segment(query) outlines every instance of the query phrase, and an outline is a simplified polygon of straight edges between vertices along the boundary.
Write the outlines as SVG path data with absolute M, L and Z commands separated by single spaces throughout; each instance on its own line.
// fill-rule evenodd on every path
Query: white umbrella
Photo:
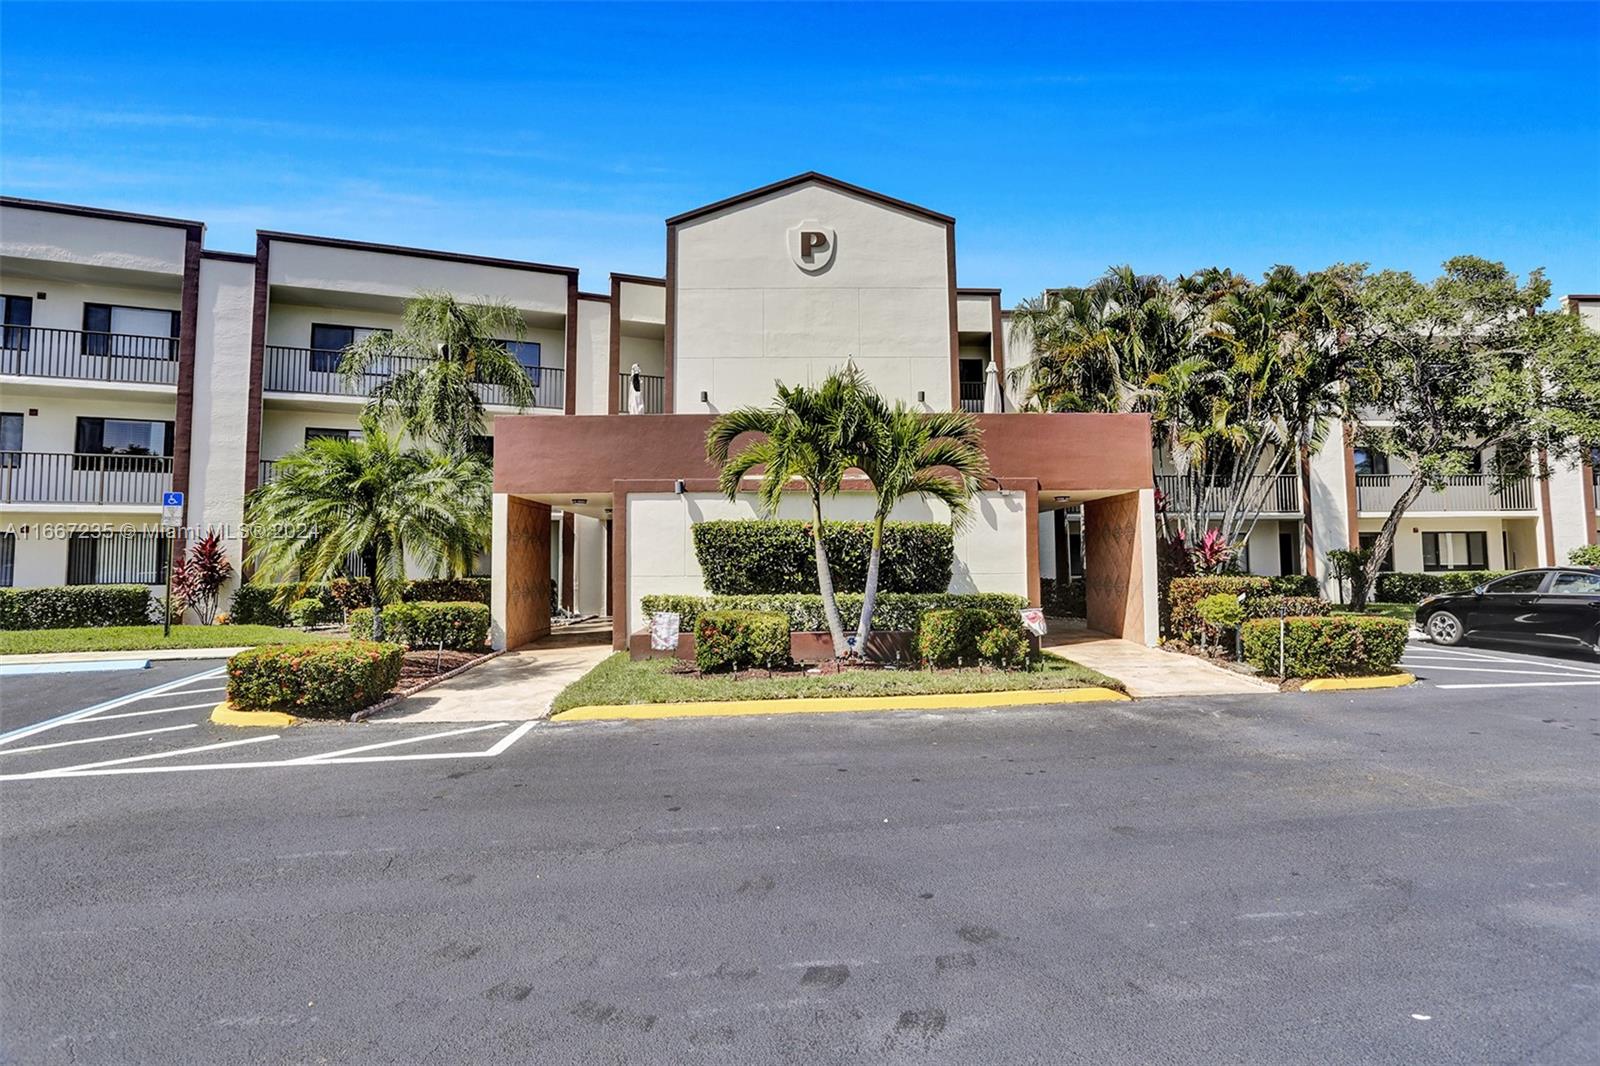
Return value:
M 983 413 L 1003 413 L 1003 397 L 996 364 L 991 360 L 987 364 L 983 402 Z
M 629 377 L 629 401 L 628 410 L 630 414 L 637 415 L 645 413 L 645 405 L 642 390 L 642 373 L 639 365 L 635 362 L 631 367 Z

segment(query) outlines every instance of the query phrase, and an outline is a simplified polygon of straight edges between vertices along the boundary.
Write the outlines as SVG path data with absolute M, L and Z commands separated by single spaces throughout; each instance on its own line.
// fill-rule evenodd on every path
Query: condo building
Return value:
M 774 381 L 810 382 L 850 360 L 889 398 L 925 411 L 965 409 L 980 417 L 993 475 L 958 535 L 952 590 L 1015 592 L 1038 604 L 1044 579 L 1083 579 L 1090 626 L 1147 643 L 1156 640 L 1156 509 L 1180 487 L 1153 459 L 1145 415 L 1023 414 L 1009 370 L 1029 362 L 1028 344 L 1013 338 L 1000 290 L 962 285 L 959 278 L 953 217 L 811 172 L 667 218 L 661 275 L 614 274 L 587 289 L 570 267 L 263 230 L 250 253 L 207 250 L 201 222 L 10 198 L 0 199 L 0 582 L 20 586 L 164 582 L 169 541 L 159 533 L 162 492 L 185 492 L 188 530 L 219 529 L 238 564 L 247 494 L 273 478 L 274 462 L 314 437 L 357 434 L 367 393 L 393 366 L 353 385 L 336 371 L 344 348 L 372 331 L 396 328 L 407 300 L 423 289 L 504 301 L 523 313 L 522 338 L 505 340 L 534 385 L 535 405 L 519 413 L 485 385 L 494 469 L 494 536 L 476 568 L 493 577 L 494 642 L 510 647 L 547 632 L 554 607 L 611 617 L 617 648 L 645 626 L 641 596 L 704 591 L 689 532 L 696 522 L 755 514 L 753 498 L 725 499 L 704 456 L 704 432 L 718 413 L 771 400 Z M 1395 570 L 1514 568 L 1561 562 L 1572 547 L 1598 541 L 1594 463 L 1554 465 L 1550 476 L 1492 492 L 1490 472 L 1507 457 L 1483 454 L 1480 468 L 1419 499 L 1404 519 L 1391 560 Z M 1251 532 L 1244 562 L 1252 573 L 1328 573 L 1327 553 L 1374 534 L 1409 474 L 1396 462 L 1336 434 L 1312 460 L 1309 500 L 1292 472 L 1268 485 L 1269 510 Z M 873 502 L 861 482 L 847 482 L 829 517 L 866 518 Z M 906 500 L 894 518 L 945 519 L 940 505 Z M 1600 297 L 1569 297 L 1572 313 L 1600 319 Z M 808 515 L 802 493 L 781 514 Z

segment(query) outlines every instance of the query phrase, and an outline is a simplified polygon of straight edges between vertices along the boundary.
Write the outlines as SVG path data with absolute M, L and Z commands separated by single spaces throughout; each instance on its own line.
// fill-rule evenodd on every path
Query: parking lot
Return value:
M 200 661 L 154 662 L 146 669 L 24 674 L 5 677 L 0 739 L 0 781 L 71 777 L 141 775 L 345 765 L 360 763 L 496 758 L 525 734 L 533 723 L 488 722 L 454 727 L 400 724 L 303 723 L 284 730 L 244 729 L 213 725 L 209 713 L 224 698 L 225 680 L 221 663 Z
M 1409 645 L 1402 661 L 1403 668 L 1417 677 L 1424 686 L 1442 691 L 1459 691 L 1492 689 L 1531 690 L 1526 695 L 1533 696 L 1539 689 L 1581 689 L 1585 687 L 1600 687 L 1600 660 L 1588 653 L 1572 653 L 1532 650 L 1524 646 L 1479 644 L 1445 647 L 1415 638 Z

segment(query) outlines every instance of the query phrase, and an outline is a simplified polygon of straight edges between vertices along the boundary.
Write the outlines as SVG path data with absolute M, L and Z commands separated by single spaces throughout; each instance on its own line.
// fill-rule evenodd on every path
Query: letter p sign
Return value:
M 836 235 L 833 229 L 813 220 L 806 220 L 788 230 L 787 234 L 789 251 L 792 259 L 801 270 L 810 273 L 820 273 L 831 265 L 836 249 Z

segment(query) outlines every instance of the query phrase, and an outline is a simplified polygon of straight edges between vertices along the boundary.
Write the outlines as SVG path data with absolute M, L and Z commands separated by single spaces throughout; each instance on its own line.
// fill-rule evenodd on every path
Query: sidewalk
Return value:
M 1256 694 L 1279 691 L 1276 685 L 1217 667 L 1192 656 L 1169 652 L 1081 628 L 1074 628 L 1046 634 L 1041 641 L 1042 646 L 1074 661 L 1122 681 L 1130 695 L 1136 698 L 1241 694 Z
M 556 695 L 612 653 L 610 641 L 578 645 L 531 645 L 503 654 L 403 700 L 368 720 L 375 722 L 435 722 L 520 721 L 545 717 Z

